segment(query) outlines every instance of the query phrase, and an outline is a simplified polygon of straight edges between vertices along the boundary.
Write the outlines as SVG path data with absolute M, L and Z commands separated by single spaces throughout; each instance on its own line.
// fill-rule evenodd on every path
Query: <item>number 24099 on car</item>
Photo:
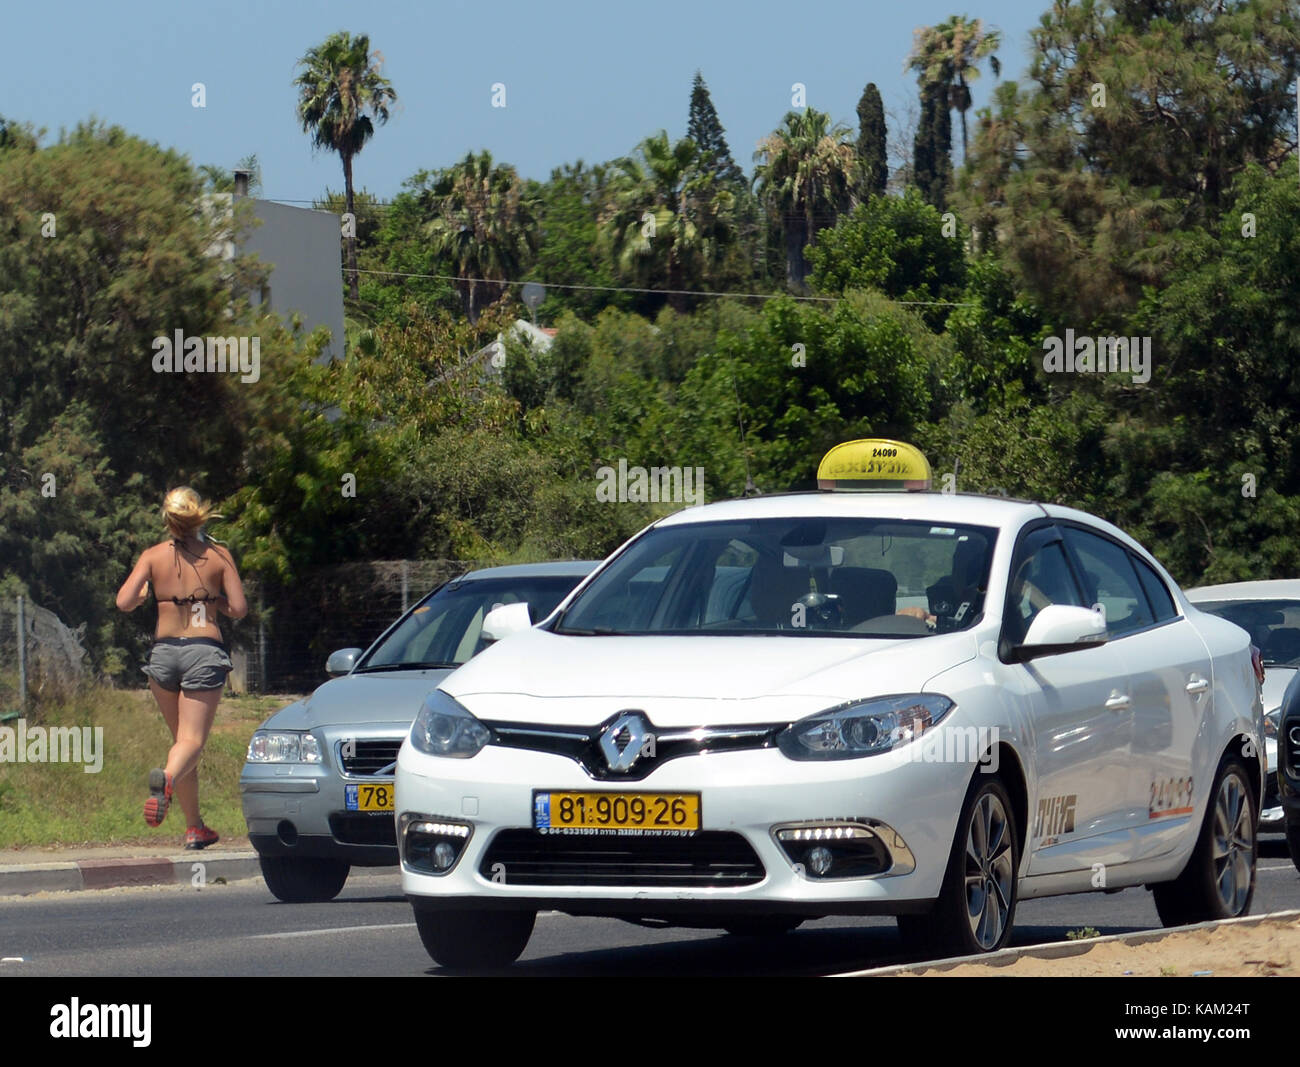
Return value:
M 534 791 L 534 824 L 537 829 L 549 832 L 671 834 L 697 831 L 700 827 L 700 794 Z

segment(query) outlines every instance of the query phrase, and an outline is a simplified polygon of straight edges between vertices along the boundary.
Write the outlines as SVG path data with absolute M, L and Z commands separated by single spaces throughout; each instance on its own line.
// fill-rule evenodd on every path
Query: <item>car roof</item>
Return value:
M 1196 602 L 1244 600 L 1300 599 L 1300 578 L 1250 581 L 1204 586 L 1185 591 L 1189 601 Z
M 516 579 L 546 577 L 585 577 L 599 565 L 600 561 L 584 560 L 555 561 L 497 566 L 470 571 L 457 581 L 473 581 L 487 579 Z
M 671 526 L 701 522 L 757 519 L 762 518 L 845 517 L 864 516 L 999 527 L 1017 525 L 1031 518 L 1045 517 L 1045 510 L 1039 505 L 1026 501 L 964 493 L 812 491 L 736 499 L 686 508 L 659 521 L 658 526 Z

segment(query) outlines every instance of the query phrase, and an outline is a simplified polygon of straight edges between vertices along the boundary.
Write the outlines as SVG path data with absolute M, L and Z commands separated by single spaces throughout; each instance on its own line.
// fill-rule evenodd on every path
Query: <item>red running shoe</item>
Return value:
M 164 820 L 173 795 L 173 777 L 162 769 L 154 768 L 149 775 L 150 798 L 144 804 L 144 817 L 147 824 L 152 827 L 158 827 Z
M 199 850 L 217 842 L 219 838 L 219 834 L 204 825 L 197 827 L 189 827 L 186 832 L 185 845 L 186 850 Z

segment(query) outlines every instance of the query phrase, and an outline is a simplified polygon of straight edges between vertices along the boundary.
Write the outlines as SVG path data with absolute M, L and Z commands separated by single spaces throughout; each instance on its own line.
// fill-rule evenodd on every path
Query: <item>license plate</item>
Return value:
M 350 811 L 394 812 L 394 789 L 392 785 L 384 784 L 355 784 L 345 786 L 345 808 Z
M 609 834 L 673 836 L 691 834 L 701 829 L 701 794 L 552 791 L 534 791 L 534 827 L 543 833 Z

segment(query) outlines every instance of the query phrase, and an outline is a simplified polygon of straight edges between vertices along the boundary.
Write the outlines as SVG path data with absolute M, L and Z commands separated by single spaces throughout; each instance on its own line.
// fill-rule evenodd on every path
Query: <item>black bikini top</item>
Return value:
M 222 595 L 210 595 L 205 588 L 202 596 L 194 594 L 184 597 L 173 596 L 168 599 L 176 605 L 214 602 L 223 599 Z M 174 550 L 178 552 L 185 547 L 178 539 L 172 538 Z

